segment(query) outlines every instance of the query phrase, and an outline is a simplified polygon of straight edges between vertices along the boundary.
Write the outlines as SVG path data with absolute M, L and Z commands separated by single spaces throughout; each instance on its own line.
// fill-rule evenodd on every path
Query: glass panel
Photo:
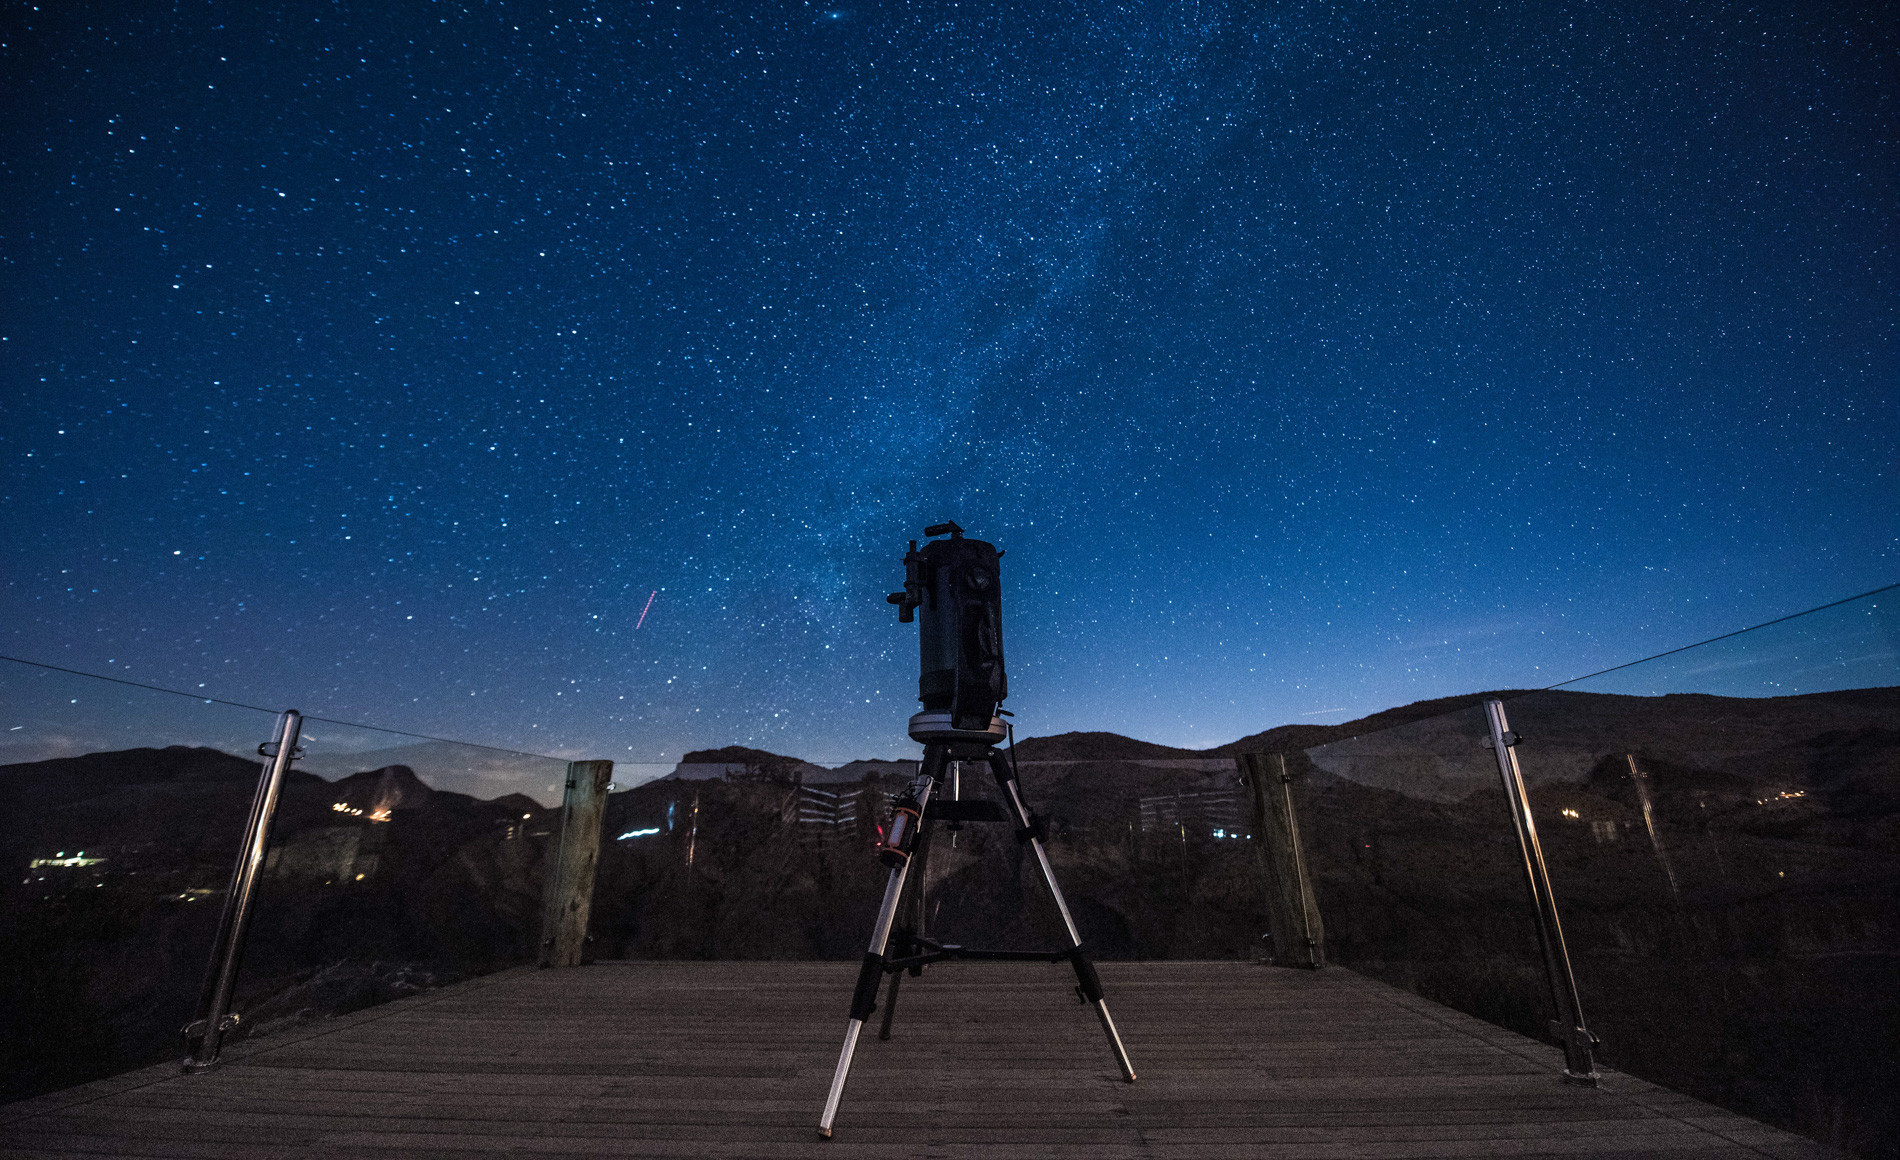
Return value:
M 1061 760 L 1061 739 L 1025 742 L 1018 766 L 1031 807 L 1048 816 L 1050 860 L 1086 946 L 1101 959 L 1253 959 L 1263 953 L 1262 934 L 1267 928 L 1267 899 L 1259 863 L 1248 840 L 1252 806 L 1231 758 L 1160 757 L 1123 760 Z M 1020 945 L 1021 937 L 1041 935 L 1034 945 L 1059 946 L 1060 919 L 1046 907 L 1045 890 L 1029 860 L 1022 871 L 1021 895 L 1033 904 L 1028 929 L 1016 940 L 978 945 Z M 1005 856 L 995 874 L 1007 887 L 1017 847 L 1013 826 L 984 826 Z M 1000 891 L 988 905 L 1012 906 L 1010 894 Z M 979 771 L 986 793 L 995 792 L 987 772 Z
M 1576 691 L 1652 696 L 1679 693 L 1758 698 L 1864 688 L 1891 687 L 1900 683 L 1900 590 L 1870 595 L 1711 642 L 1566 683 L 1556 687 Z
M 244 1034 L 260 1036 L 535 959 L 541 931 L 543 879 L 559 840 L 567 762 L 467 744 L 421 739 L 319 720 L 305 721 L 302 756 L 286 782 L 263 875 L 234 1009 L 242 1013 Z
M 180 1030 L 191 1016 L 261 767 L 255 749 L 273 736 L 276 715 L 14 663 L 0 666 L 0 847 L 6 870 L 0 917 L 0 1103 L 184 1055 Z
M 687 764 L 612 797 L 592 929 L 601 956 L 685 958 L 857 958 L 864 949 L 888 875 L 873 853 L 893 796 L 916 776 L 913 761 L 858 762 L 832 770 L 794 761 Z M 1018 768 L 1030 806 L 1048 818 L 1049 856 L 1084 940 L 1102 958 L 1243 958 L 1255 956 L 1266 921 L 1262 878 L 1246 837 L 1248 805 L 1237 787 L 1233 761 L 1225 757 L 1114 761 L 1023 758 Z M 1014 825 L 970 822 L 954 833 L 944 824 L 935 828 L 926 889 L 925 930 L 933 937 L 976 947 L 1061 947 L 1063 930 L 1033 861 L 1016 841 Z M 998 800 L 988 766 L 971 761 L 950 777 L 966 800 Z
M 1484 745 L 1489 735 L 1481 704 L 1305 750 L 1288 761 L 1331 961 L 1522 1033 L 1542 1036 L 1549 1004 L 1521 857 L 1495 758 Z
M 1854 602 L 1507 704 L 1526 775 L 1536 778 L 1532 799 L 1589 1024 L 1603 1041 L 1602 1058 L 1611 1066 L 1852 1149 L 1900 1138 L 1892 1076 L 1900 1073 L 1900 777 L 1900 671 L 1893 642 L 1892 594 Z

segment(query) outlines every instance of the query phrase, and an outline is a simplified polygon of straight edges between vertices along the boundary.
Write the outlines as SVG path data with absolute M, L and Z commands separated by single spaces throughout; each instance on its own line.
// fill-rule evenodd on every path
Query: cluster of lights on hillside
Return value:
M 69 868 L 91 866 L 106 861 L 103 857 L 86 857 L 82 849 L 69 857 L 64 851 L 58 852 L 54 857 L 33 859 L 29 866 L 34 869 L 53 867 Z

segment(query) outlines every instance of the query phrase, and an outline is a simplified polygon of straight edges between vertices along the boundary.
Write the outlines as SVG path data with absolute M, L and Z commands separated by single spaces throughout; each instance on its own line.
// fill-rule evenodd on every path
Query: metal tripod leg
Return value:
M 927 867 L 933 823 L 922 821 L 918 842 L 909 867 L 915 871 L 912 895 L 914 910 L 912 925 L 900 935 L 897 957 L 901 958 L 922 949 L 914 939 L 924 934 L 928 881 Z M 905 971 L 892 972 L 884 1004 L 884 1011 L 878 1039 L 885 1041 L 890 1040 L 901 979 Z M 909 973 L 921 975 L 922 967 L 912 967 Z
M 1004 792 L 1035 855 L 1042 874 L 1062 919 L 1072 950 L 1071 961 L 1078 979 L 1078 993 L 1093 1007 L 1126 1082 L 1134 1083 L 1137 1077 L 1105 1002 L 1104 993 L 1097 973 L 1083 946 L 1079 933 L 1057 881 L 1031 814 L 1023 801 L 1014 773 L 1003 754 L 992 749 L 988 758 L 995 780 Z
M 833 1122 L 843 1094 L 859 1037 L 865 1021 L 875 1011 L 877 994 L 882 982 L 890 933 L 909 868 L 908 862 L 891 870 L 884 896 L 854 993 L 844 1043 L 818 1127 L 820 1139 L 831 1139 Z M 935 776 L 940 774 L 945 759 L 941 746 L 926 746 L 922 771 L 931 775 L 919 803 L 919 815 L 926 808 Z

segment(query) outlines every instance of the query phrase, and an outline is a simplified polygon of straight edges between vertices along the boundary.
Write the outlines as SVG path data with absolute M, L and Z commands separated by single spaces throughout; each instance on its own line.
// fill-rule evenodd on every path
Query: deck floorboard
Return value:
M 1560 1083 L 1560 1052 L 1341 969 L 1310 973 L 1226 963 L 1103 964 L 1101 970 L 1140 1082 L 1121 1083 L 1092 1016 L 1075 1002 L 1067 968 L 1019 964 L 948 964 L 905 984 L 891 1042 L 866 1032 L 831 1142 L 813 1133 L 839 1048 L 855 963 L 606 963 L 572 970 L 514 971 L 232 1046 L 218 1072 L 191 1077 L 158 1067 L 0 1108 L 0 1154 L 8 1157 L 295 1158 L 541 1157 L 830 1158 L 1181 1160 L 1427 1160 L 1440 1157 L 1839 1157 L 1828 1148 L 1612 1071 L 1595 1091 Z

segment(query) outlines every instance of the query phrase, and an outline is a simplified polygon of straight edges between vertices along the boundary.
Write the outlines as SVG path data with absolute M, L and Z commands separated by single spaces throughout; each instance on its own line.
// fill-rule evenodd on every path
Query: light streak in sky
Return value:
M 648 599 L 636 624 L 636 631 L 640 628 L 657 594 L 657 590 L 653 590 L 650 594 Z

